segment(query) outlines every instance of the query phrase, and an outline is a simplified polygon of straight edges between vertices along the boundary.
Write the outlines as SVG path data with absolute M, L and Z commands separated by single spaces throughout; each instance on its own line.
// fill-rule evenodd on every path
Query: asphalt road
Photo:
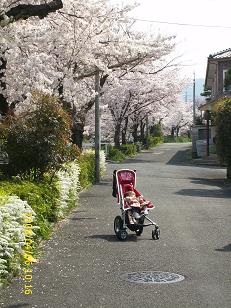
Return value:
M 189 145 L 181 144 L 165 144 L 123 163 L 108 165 L 108 175 L 100 185 L 96 185 L 81 194 L 80 204 L 65 221 L 59 224 L 52 238 L 44 244 L 44 253 L 39 263 L 34 268 L 32 284 L 33 295 L 22 295 L 23 283 L 22 279 L 15 279 L 11 286 L 0 291 L 0 304 L 4 307 L 50 307 L 54 308 L 71 307 L 107 308 L 144 307 L 203 307 L 231 307 L 231 187 L 224 181 L 226 169 L 213 166 L 200 166 L 190 163 Z M 140 238 L 130 231 L 126 242 L 118 241 L 115 237 L 113 227 L 114 217 L 121 213 L 116 203 L 116 199 L 111 196 L 111 175 L 113 170 L 121 168 L 137 169 L 137 188 L 157 206 L 148 216 L 158 222 L 161 232 L 161 239 L 154 241 L 151 237 L 151 228 L 146 228 Z M 127 282 L 123 275 L 127 273 L 156 271 L 182 274 L 186 279 L 176 283 L 144 284 Z

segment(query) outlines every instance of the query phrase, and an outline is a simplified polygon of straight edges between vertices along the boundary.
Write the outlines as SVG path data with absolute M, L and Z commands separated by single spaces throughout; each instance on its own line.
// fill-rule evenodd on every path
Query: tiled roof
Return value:
M 228 48 L 228 49 L 218 52 L 212 55 L 209 55 L 209 58 L 218 59 L 224 58 L 231 57 L 231 48 Z

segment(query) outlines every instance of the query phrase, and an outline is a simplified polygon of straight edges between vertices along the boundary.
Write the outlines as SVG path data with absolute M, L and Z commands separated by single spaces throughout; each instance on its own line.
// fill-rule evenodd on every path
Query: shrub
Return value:
M 218 106 L 215 120 L 216 122 L 216 139 L 217 153 L 221 160 L 222 161 L 227 164 L 227 177 L 231 179 L 231 99 L 229 98 L 223 98 L 218 101 Z
M 65 164 L 64 168 L 58 172 L 57 176 L 58 178 L 58 184 L 57 182 L 59 192 L 60 194 L 58 204 L 57 218 L 63 218 L 68 211 L 72 208 L 76 206 L 76 202 L 78 198 L 78 194 L 81 189 L 79 175 L 80 177 L 80 168 L 77 162 L 78 161 L 76 161 L 66 164 Z
M 79 177 L 80 183 L 82 189 L 94 183 L 95 179 L 95 166 L 94 151 L 89 150 L 82 153 L 78 161 L 78 162 L 80 169 L 80 173 Z
M 0 127 L 0 133 L 2 133 L 3 145 L 3 149 L 7 152 L 9 159 L 9 163 L 5 172 L 11 176 L 19 174 L 22 178 L 33 179 L 31 180 L 42 178 L 47 171 L 58 170 L 64 162 L 72 160 L 77 157 L 77 149 L 71 143 L 71 120 L 68 114 L 62 108 L 56 97 L 39 93 L 35 93 L 32 98 L 30 108 L 19 115 L 14 117 L 8 117 Z
M 32 213 L 33 219 L 33 250 L 36 249 L 41 238 L 47 239 L 49 237 L 53 223 L 64 216 L 71 208 L 75 206 L 79 191 L 84 187 L 94 182 L 94 151 L 90 150 L 83 153 L 78 161 L 64 164 L 62 169 L 57 172 L 57 177 L 53 178 L 52 183 L 47 175 L 41 183 L 35 182 L 24 181 L 17 177 L 11 178 L 11 181 L 0 181 L 0 285 L 13 275 L 18 274 L 24 261 L 22 248 L 26 238 L 23 234 L 23 213 L 27 212 Z M 105 170 L 105 155 L 102 150 L 100 153 L 100 167 L 101 175 Z M 80 166 L 82 166 L 82 170 L 80 172 Z M 82 187 L 80 185 L 80 178 Z
M 79 158 L 78 162 L 80 169 L 80 175 L 79 177 L 80 181 L 80 185 L 82 189 L 90 185 L 95 182 L 95 151 L 93 150 L 87 150 L 83 152 Z M 104 151 L 100 151 L 100 172 L 101 176 L 105 173 L 106 169 L 106 160 L 105 153 Z
M 209 153 L 212 154 L 216 154 L 216 146 L 212 144 L 213 145 L 209 145 Z
M 140 152 L 142 149 L 142 143 L 140 142 L 136 142 L 135 144 L 136 148 L 136 152 Z
M 100 154 L 100 172 L 101 176 L 105 175 L 106 173 L 106 156 L 105 151 L 102 151 L 101 149 Z
M 119 149 L 115 148 L 111 145 L 109 147 L 109 153 L 108 158 L 113 161 L 121 161 L 125 159 L 126 159 L 125 153 L 124 155 Z
M 22 201 L 26 201 L 34 211 L 37 214 L 35 223 L 40 227 L 36 233 L 36 234 L 39 239 L 40 237 L 48 239 L 51 231 L 51 223 L 57 222 L 58 216 L 57 214 L 58 210 L 58 202 L 60 195 L 57 186 L 56 182 L 54 180 L 52 183 L 43 181 L 39 183 L 35 183 L 27 181 L 17 180 L 18 179 L 10 181 L 0 181 L 0 195 L 7 195 L 18 196 Z
M 148 149 L 154 147 L 158 144 L 163 142 L 162 139 L 162 137 L 154 137 L 150 135 L 149 134 L 146 138 L 145 142 L 147 150 Z
M 150 135 L 154 137 L 159 137 L 163 138 L 163 134 L 162 129 L 160 124 L 157 124 L 153 125 L 150 129 Z
M 120 146 L 120 151 L 125 155 L 130 157 L 134 156 L 137 152 L 137 148 L 135 144 L 125 144 Z
M 14 275 L 18 273 L 21 267 L 21 260 L 23 256 L 23 248 L 25 244 L 25 240 L 26 236 L 24 231 L 25 229 L 24 224 L 25 214 L 30 214 L 33 221 L 36 214 L 31 208 L 26 201 L 21 201 L 18 197 L 14 196 L 0 196 L 0 262 L 0 285 L 8 279 L 10 275 Z M 33 239 L 34 234 L 33 230 L 37 227 L 33 222 L 31 235 Z M 31 248 L 33 249 L 33 242 L 32 240 Z

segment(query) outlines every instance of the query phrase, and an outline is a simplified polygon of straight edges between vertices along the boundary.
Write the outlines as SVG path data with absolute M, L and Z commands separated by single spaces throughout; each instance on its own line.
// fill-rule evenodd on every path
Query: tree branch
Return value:
M 119 59 L 117 63 L 113 64 L 108 66 L 108 69 L 113 69 L 120 68 L 126 65 L 129 65 L 137 61 L 140 61 L 144 59 L 146 57 L 140 57 L 138 54 L 138 56 L 124 60 L 122 61 L 124 62 L 119 62 Z M 80 75 L 74 78 L 75 82 L 76 81 L 89 77 L 94 76 L 97 70 L 97 69 L 94 70 L 88 73 Z
M 20 4 L 12 8 L 6 12 L 5 11 L 5 15 L 0 15 L 0 25 L 3 27 L 10 23 L 16 22 L 17 21 L 21 19 L 27 19 L 31 17 L 36 16 L 42 19 L 43 18 L 47 16 L 47 15 L 60 9 L 63 8 L 63 4 L 62 0 L 53 0 L 47 3 L 37 5 L 27 4 Z M 6 20 L 4 19 L 6 15 L 10 19 Z

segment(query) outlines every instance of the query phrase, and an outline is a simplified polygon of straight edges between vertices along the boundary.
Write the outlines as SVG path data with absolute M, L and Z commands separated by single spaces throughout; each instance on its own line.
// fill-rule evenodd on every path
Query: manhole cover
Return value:
M 184 276 L 178 274 L 167 272 L 132 272 L 134 273 L 130 273 L 124 274 L 123 273 L 122 278 L 129 282 L 136 283 L 141 283 L 156 284 L 173 283 L 178 282 L 184 280 Z

